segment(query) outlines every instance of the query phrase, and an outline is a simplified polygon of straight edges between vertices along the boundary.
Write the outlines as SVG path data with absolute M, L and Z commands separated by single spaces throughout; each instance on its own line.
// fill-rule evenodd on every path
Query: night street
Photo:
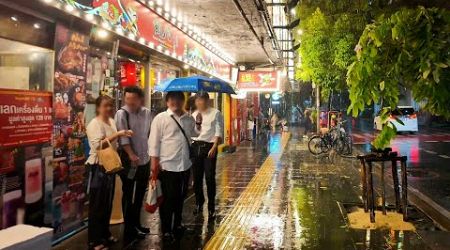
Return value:
M 241 146 L 234 154 L 221 157 L 219 162 L 218 191 L 216 201 L 219 205 L 217 218 L 212 222 L 207 219 L 206 214 L 196 217 L 192 215 L 194 204 L 193 196 L 189 196 L 186 202 L 184 216 L 188 230 L 180 241 L 170 244 L 164 244 L 159 240 L 157 219 L 153 216 L 147 219 L 152 231 L 151 235 L 145 240 L 132 243 L 125 249 L 267 249 L 436 249 L 445 249 L 450 247 L 445 240 L 450 234 L 440 231 L 428 217 L 414 207 L 410 208 L 410 221 L 416 228 L 416 232 L 380 229 L 374 230 L 352 229 L 347 218 L 347 213 L 353 210 L 361 204 L 360 194 L 359 163 L 351 159 L 339 159 L 331 164 L 328 158 L 314 158 L 307 150 L 305 142 L 296 127 L 291 133 L 270 135 L 268 143 L 263 135 L 257 142 Z M 54 248 L 63 249 L 85 244 L 85 233 L 81 233 Z M 392 204 L 392 189 L 388 195 L 388 203 Z M 410 178 L 412 186 L 416 184 L 414 177 Z M 120 232 L 121 228 L 116 228 L 116 232 Z M 120 245 L 116 249 L 123 249 Z

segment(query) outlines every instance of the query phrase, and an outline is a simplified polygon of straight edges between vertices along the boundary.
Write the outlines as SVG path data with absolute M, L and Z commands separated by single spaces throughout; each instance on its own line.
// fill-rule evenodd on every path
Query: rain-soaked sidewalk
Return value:
M 379 229 L 375 230 L 350 228 L 346 216 L 348 211 L 354 210 L 361 203 L 358 166 L 356 160 L 340 159 L 332 163 L 326 158 L 316 158 L 310 155 L 297 130 L 288 133 L 263 136 L 255 143 L 244 143 L 235 153 L 222 155 L 218 161 L 217 176 L 217 217 L 209 222 L 206 214 L 197 217 L 192 214 L 195 202 L 192 193 L 186 200 L 183 220 L 188 230 L 180 241 L 165 245 L 160 241 L 157 214 L 149 216 L 145 213 L 146 222 L 151 228 L 151 234 L 145 240 L 128 243 L 119 243 L 112 249 L 281 249 L 450 249 L 443 243 L 449 234 L 437 230 L 429 219 L 417 210 L 411 207 L 411 220 L 417 231 L 396 231 L 388 229 Z M 86 244 L 85 231 L 56 247 L 59 249 L 83 249 Z M 113 229 L 118 236 L 121 230 L 120 226 Z M 388 202 L 392 203 L 392 195 L 388 194 Z

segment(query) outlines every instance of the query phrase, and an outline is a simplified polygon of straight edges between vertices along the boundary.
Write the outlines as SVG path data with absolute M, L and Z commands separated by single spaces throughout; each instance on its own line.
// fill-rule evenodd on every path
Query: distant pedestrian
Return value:
M 274 113 L 271 118 L 271 124 L 272 132 L 275 132 L 276 130 L 277 124 L 278 126 L 279 119 L 277 113 Z
M 205 201 L 203 190 L 203 177 L 206 181 L 208 201 L 208 214 L 209 218 L 213 218 L 215 215 L 216 175 L 217 149 L 223 135 L 223 118 L 219 110 L 208 106 L 209 96 L 207 92 L 198 92 L 195 97 L 195 102 L 197 109 L 193 114 L 193 116 L 196 120 L 196 125 L 201 127 L 200 134 L 196 137 L 191 138 L 194 140 L 193 147 L 194 154 L 193 163 L 194 188 L 196 199 L 196 209 L 194 210 L 194 214 L 198 214 L 202 212 L 203 205 Z
M 97 116 L 91 120 L 86 130 L 90 148 L 89 156 L 86 162 L 87 167 L 90 169 L 89 194 L 89 214 L 88 235 L 89 249 L 96 249 L 94 250 L 106 249 L 107 245 L 117 242 L 117 238 L 113 237 L 109 229 L 109 223 L 111 215 L 115 181 L 115 174 L 107 174 L 99 163 L 97 152 L 98 148 L 104 148 L 108 147 L 110 142 L 113 148 L 117 149 L 117 139 L 120 137 L 127 138 L 133 135 L 132 130 L 120 130 L 118 133 L 113 118 L 113 98 L 106 96 L 101 96 L 96 99 L 95 105 Z
M 304 137 L 307 137 L 312 128 L 313 123 L 312 122 L 311 111 L 309 109 L 305 109 L 304 118 L 304 126 L 305 128 Z
M 140 221 L 141 209 L 148 183 L 150 172 L 150 158 L 148 154 L 148 141 L 152 116 L 151 111 L 143 106 L 144 102 L 144 93 L 142 89 L 136 86 L 124 88 L 124 99 L 125 105 L 118 110 L 115 117 L 116 125 L 119 129 L 130 129 L 134 131 L 132 138 L 121 138 L 119 141 L 122 162 L 125 169 L 120 174 L 123 194 L 122 199 L 122 209 L 124 216 L 124 232 L 126 240 L 142 239 L 150 232 L 149 228 L 142 225 Z
M 183 109 L 185 98 L 183 92 L 168 92 L 165 97 L 168 110 L 155 116 L 151 128 L 151 132 L 149 140 L 149 155 L 151 156 L 152 174 L 150 185 L 155 188 L 157 178 L 161 181 L 161 187 L 163 195 L 163 201 L 160 207 L 161 228 L 163 235 L 165 241 L 172 241 L 174 236 L 178 237 L 181 236 L 185 229 L 182 225 L 182 213 L 184 201 L 187 192 L 191 165 L 190 152 L 191 138 L 197 136 L 201 127 L 196 125 L 194 119 Z

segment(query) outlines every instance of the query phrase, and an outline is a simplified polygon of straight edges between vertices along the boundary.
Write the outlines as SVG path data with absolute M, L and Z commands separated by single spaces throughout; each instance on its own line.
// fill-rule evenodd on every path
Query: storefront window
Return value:
M 18 42 L 0 38 L 0 87 L 10 89 L 35 90 L 52 90 L 53 82 L 53 75 L 52 75 L 54 63 L 53 59 L 54 55 L 53 51 L 46 49 Z

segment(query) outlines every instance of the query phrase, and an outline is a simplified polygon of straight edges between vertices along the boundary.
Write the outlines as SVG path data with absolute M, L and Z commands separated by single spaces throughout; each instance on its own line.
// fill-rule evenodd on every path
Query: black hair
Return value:
M 125 97 L 126 93 L 130 93 L 138 95 L 139 98 L 144 98 L 144 92 L 140 87 L 136 86 L 129 86 L 124 89 L 124 95 Z
M 95 104 L 95 111 L 97 116 L 98 114 L 98 109 L 101 105 L 103 101 L 107 101 L 108 102 L 112 105 L 113 105 L 113 98 L 107 95 L 102 95 L 97 98 L 96 97 Z
M 182 100 L 184 101 L 185 100 L 185 96 L 183 92 L 179 91 L 169 91 L 171 92 L 167 92 L 167 94 L 165 96 L 165 100 L 166 102 L 171 98 Z
M 208 92 L 204 91 L 201 91 L 195 94 L 195 99 L 202 99 L 206 101 L 208 101 L 210 97 L 209 96 Z

